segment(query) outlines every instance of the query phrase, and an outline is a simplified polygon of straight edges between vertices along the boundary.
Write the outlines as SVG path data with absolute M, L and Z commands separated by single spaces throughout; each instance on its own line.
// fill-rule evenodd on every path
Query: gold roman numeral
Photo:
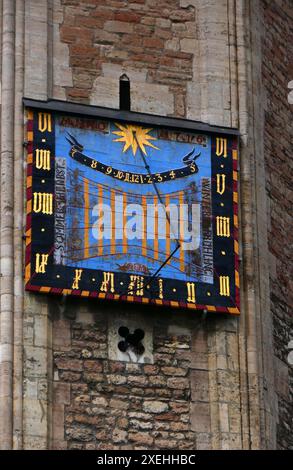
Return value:
M 217 218 L 216 216 L 217 232 L 217 236 L 222 237 L 230 237 L 230 219 L 231 218 L 218 216 Z
M 220 295 L 223 296 L 230 296 L 230 280 L 228 276 L 220 276 L 219 280 L 220 282 Z
M 49 255 L 47 254 L 43 254 L 37 253 L 36 256 L 36 263 L 35 272 L 38 273 L 45 273 Z
M 108 272 L 103 272 L 103 279 L 100 290 L 102 292 L 109 292 L 114 293 L 114 273 Z
M 144 294 L 144 278 L 141 276 L 131 275 L 130 278 L 130 282 L 128 288 L 128 294 L 130 295 L 143 296 Z
M 187 300 L 188 303 L 196 303 L 196 297 L 195 284 L 193 283 L 188 282 L 187 285 L 187 291 L 188 295 Z
M 51 153 L 50 150 L 38 149 L 36 149 L 36 168 L 39 169 L 47 170 L 49 171 L 51 169 L 50 160 Z
M 52 131 L 51 114 L 42 112 L 39 112 L 38 115 L 38 130 L 41 132 L 46 132 L 44 131 L 50 132 Z
M 42 193 L 34 192 L 33 195 L 33 212 L 37 213 L 41 213 L 51 215 L 53 212 L 53 194 L 51 193 Z
M 72 286 L 72 289 L 78 290 L 79 288 L 79 282 L 81 279 L 82 274 L 83 270 L 81 269 L 75 269 L 75 275 Z
M 226 187 L 225 188 L 226 175 L 222 174 L 217 174 L 217 193 L 221 195 L 223 195 L 225 191 Z
M 227 156 L 227 139 L 223 138 L 216 138 L 216 155 L 219 156 L 223 156 L 225 159 Z
M 163 280 L 161 279 L 158 280 L 159 292 L 159 298 L 161 299 L 165 298 L 163 296 Z

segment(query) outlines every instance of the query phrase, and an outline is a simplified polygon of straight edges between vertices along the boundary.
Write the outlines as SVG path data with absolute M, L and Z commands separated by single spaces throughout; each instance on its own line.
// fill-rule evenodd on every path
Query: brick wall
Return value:
M 271 304 L 274 326 L 274 347 L 276 358 L 275 368 L 276 374 L 276 389 L 278 396 L 279 420 L 277 431 L 277 440 L 279 448 L 285 449 L 293 446 L 292 427 L 293 372 L 292 367 L 288 369 L 288 342 L 293 338 L 292 325 L 292 307 L 293 303 L 292 290 L 292 183 L 293 179 L 292 166 L 292 107 L 288 102 L 288 82 L 293 79 L 293 51 L 292 0 L 262 0 L 264 27 L 263 56 L 263 80 L 266 96 L 265 129 L 265 152 L 267 181 L 266 187 L 269 204 L 269 213 L 270 227 L 269 231 L 270 269 L 270 282 Z
M 159 6 L 157 0 L 136 0 L 132 1 L 112 0 L 105 2 L 83 0 L 79 1 L 69 0 L 62 0 L 63 10 L 63 21 L 60 25 L 60 40 L 69 45 L 69 64 L 72 69 L 73 81 L 72 86 L 66 86 L 66 96 L 68 100 L 74 101 L 89 102 L 95 81 L 99 81 L 99 77 L 105 76 L 105 64 L 109 64 L 117 70 L 136 71 L 135 80 L 143 83 L 148 89 L 148 84 L 152 84 L 152 95 L 155 89 L 156 98 L 161 101 L 161 113 L 173 114 L 177 116 L 184 116 L 186 111 L 186 88 L 187 82 L 192 80 L 192 63 L 193 53 L 185 52 L 189 40 L 194 46 L 195 32 L 195 11 L 193 6 L 189 5 L 184 8 L 180 6 L 180 0 L 160 1 Z M 109 77 L 100 79 L 101 90 L 99 98 L 99 105 L 105 100 L 103 94 L 112 93 L 108 90 L 109 84 Z M 133 100 L 135 103 L 135 93 L 144 94 L 143 84 L 138 91 L 133 87 Z M 164 100 L 173 102 L 167 109 Z M 118 87 L 119 74 L 115 79 Z M 113 96 L 108 98 L 113 102 Z
M 153 326 L 153 344 L 154 364 L 139 364 L 108 360 L 109 341 L 108 324 L 113 318 L 113 309 L 104 302 L 102 310 L 96 303 L 89 302 L 82 312 L 69 301 L 68 309 L 71 319 L 55 314 L 53 332 L 54 381 L 53 413 L 53 448 L 88 449 L 194 449 L 196 445 L 196 433 L 192 430 L 191 417 L 191 334 L 186 325 L 191 329 L 194 321 L 184 315 L 176 322 L 171 322 L 167 315 L 160 319 L 156 312 L 148 313 L 152 318 Z M 139 326 L 142 314 L 133 306 L 132 312 Z M 198 422 L 208 418 L 198 416 Z M 201 401 L 207 401 L 204 396 Z M 201 387 L 205 386 L 202 380 Z

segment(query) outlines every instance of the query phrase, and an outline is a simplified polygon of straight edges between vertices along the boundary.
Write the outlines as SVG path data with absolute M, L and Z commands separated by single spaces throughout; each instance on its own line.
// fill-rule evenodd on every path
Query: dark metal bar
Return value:
M 169 256 L 165 260 L 157 270 L 151 277 L 149 281 L 148 280 L 148 285 L 151 285 L 154 280 L 158 275 L 162 269 L 169 261 L 175 254 L 178 250 L 180 248 L 180 244 L 178 242 L 178 245 L 176 247 Z
M 120 77 L 119 84 L 119 106 L 120 110 L 129 111 L 131 110 L 130 88 L 130 83 L 129 79 L 126 74 L 124 74 Z

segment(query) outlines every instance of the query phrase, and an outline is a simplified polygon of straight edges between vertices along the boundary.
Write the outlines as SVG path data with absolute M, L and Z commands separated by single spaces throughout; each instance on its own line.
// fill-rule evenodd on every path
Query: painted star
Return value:
M 114 142 L 125 142 L 124 149 L 123 147 L 123 152 L 126 152 L 131 146 L 132 151 L 135 156 L 138 148 L 139 147 L 145 155 L 147 155 L 146 151 L 145 146 L 148 146 L 160 150 L 149 141 L 157 139 L 149 134 L 152 129 L 148 129 L 138 126 L 128 124 L 124 126 L 118 123 L 114 123 L 121 130 L 112 132 L 120 137 L 114 140 Z

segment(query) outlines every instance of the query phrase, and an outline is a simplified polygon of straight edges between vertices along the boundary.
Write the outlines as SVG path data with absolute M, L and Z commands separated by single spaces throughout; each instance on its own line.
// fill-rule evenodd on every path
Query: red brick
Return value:
M 125 363 L 123 362 L 116 362 L 110 361 L 109 364 L 109 368 L 110 372 L 121 372 L 125 370 Z
M 174 403 L 170 403 L 171 409 L 175 411 L 174 412 L 182 414 L 183 413 L 188 413 L 190 409 L 190 405 L 187 403 L 181 402 L 178 402 Z
M 125 12 L 121 11 L 114 14 L 114 16 L 115 20 L 127 22 L 132 23 L 136 23 L 140 22 L 141 16 L 133 12 L 127 11 L 129 12 Z
M 145 364 L 144 369 L 145 374 L 150 375 L 154 375 L 158 374 L 159 370 L 157 366 L 155 365 L 146 365 Z
M 140 53 L 133 56 L 132 59 L 134 62 L 139 61 L 137 62 L 142 62 L 146 64 L 148 64 L 149 68 L 152 64 L 157 64 L 159 63 L 159 59 L 158 57 L 147 54 L 140 54 Z
M 169 412 L 167 413 L 163 413 L 156 416 L 156 419 L 162 421 L 177 421 L 179 420 L 179 416 L 174 413 Z
M 103 364 L 97 360 L 87 360 L 85 361 L 84 362 L 84 369 L 87 370 L 95 372 L 101 372 L 103 369 Z
M 164 47 L 164 42 L 163 40 L 159 38 L 152 37 L 150 38 L 144 38 L 143 43 L 144 47 L 148 48 L 157 49 L 163 49 Z
M 78 27 L 75 27 L 63 25 L 60 29 L 60 40 L 66 43 L 72 43 L 76 42 L 76 39 L 78 35 L 79 29 Z
M 148 433 L 138 432 L 139 433 L 134 433 L 130 432 L 129 435 L 129 441 L 132 442 L 136 442 L 140 444 L 151 445 L 152 445 L 153 441 L 153 437 Z
M 76 24 L 80 27 L 94 28 L 98 28 L 101 27 L 102 23 L 98 16 L 97 17 L 90 15 L 92 16 L 78 16 L 76 19 Z
M 109 20 L 114 18 L 115 11 L 109 9 L 105 9 L 97 8 L 95 11 L 91 12 L 91 15 L 99 18 L 99 20 Z
M 74 98 L 88 98 L 89 94 L 88 90 L 80 89 L 72 89 L 68 91 L 68 96 Z

